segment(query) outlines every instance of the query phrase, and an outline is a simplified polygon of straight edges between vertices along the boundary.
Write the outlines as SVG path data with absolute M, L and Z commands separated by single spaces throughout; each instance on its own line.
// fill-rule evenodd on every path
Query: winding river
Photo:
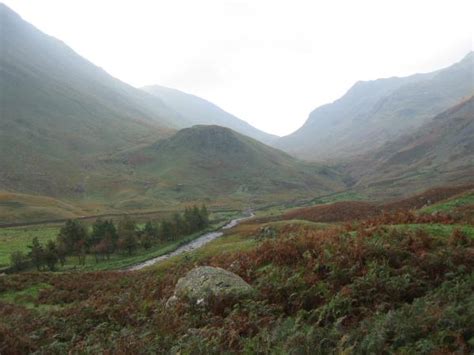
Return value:
M 219 229 L 215 231 L 204 234 L 196 239 L 186 244 L 181 246 L 174 251 L 132 266 L 126 269 L 126 271 L 135 271 L 140 270 L 144 268 L 158 263 L 168 258 L 192 251 L 201 247 L 213 240 L 222 236 L 224 233 L 223 231 L 234 227 L 242 221 L 253 217 L 255 215 L 251 212 L 249 216 L 243 217 L 236 219 L 231 220 L 230 222 Z

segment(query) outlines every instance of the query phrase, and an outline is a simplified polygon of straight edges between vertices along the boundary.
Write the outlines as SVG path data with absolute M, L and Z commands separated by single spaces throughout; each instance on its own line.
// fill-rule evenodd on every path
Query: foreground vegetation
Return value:
M 225 236 L 192 253 L 169 259 L 146 271 L 122 273 L 108 272 L 76 273 L 72 279 L 69 274 L 47 273 L 23 273 L 0 278 L 0 353 L 38 351 L 49 353 L 146 352 L 214 353 L 229 352 L 264 353 L 453 353 L 469 353 L 474 351 L 474 227 L 472 212 L 460 214 L 453 209 L 447 214 L 427 214 L 405 210 L 342 223 L 322 223 L 298 219 L 264 221 L 256 219 L 245 223 L 232 230 Z M 170 309 L 165 303 L 172 294 L 177 280 L 197 265 L 218 266 L 238 274 L 257 290 L 255 297 L 232 302 L 215 299 L 206 310 L 183 302 Z

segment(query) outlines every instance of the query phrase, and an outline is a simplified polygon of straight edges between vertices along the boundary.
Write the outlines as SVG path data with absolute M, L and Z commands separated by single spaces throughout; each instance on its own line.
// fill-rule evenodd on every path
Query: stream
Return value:
M 196 239 L 186 244 L 181 246 L 174 251 L 148 260 L 144 262 L 134 265 L 126 269 L 126 271 L 136 271 L 158 263 L 168 258 L 192 251 L 201 247 L 215 239 L 221 237 L 224 233 L 223 231 L 234 227 L 242 221 L 253 217 L 255 215 L 251 212 L 250 215 L 245 217 L 234 219 L 219 229 L 215 231 L 204 234 Z

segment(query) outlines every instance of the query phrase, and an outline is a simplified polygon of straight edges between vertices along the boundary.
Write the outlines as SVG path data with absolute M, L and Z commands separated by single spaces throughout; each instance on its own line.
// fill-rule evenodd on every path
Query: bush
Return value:
M 27 256 L 21 251 L 14 251 L 16 252 L 12 252 L 10 256 L 11 266 L 14 271 L 21 271 L 26 269 L 29 265 L 29 260 Z

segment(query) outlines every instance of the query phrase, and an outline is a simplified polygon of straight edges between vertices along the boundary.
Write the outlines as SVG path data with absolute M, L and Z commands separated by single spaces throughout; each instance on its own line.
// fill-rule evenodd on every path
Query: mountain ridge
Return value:
M 379 147 L 384 143 L 420 126 L 435 115 L 453 105 L 461 99 L 474 93 L 473 64 L 474 66 L 472 51 L 460 61 L 446 68 L 431 73 L 417 74 L 403 78 L 395 77 L 370 81 L 359 81 L 350 88 L 346 94 L 332 103 L 321 106 L 312 111 L 308 119 L 300 129 L 289 135 L 281 138 L 273 145 L 301 158 L 319 161 L 350 158 Z
M 77 196 L 98 156 L 149 142 L 171 135 L 176 129 L 172 123 L 178 115 L 157 98 L 112 77 L 105 71 L 79 55 L 63 42 L 38 30 L 2 3 L 0 9 L 1 28 L 0 41 L 2 48 L 0 59 L 1 110 L 0 133 L 0 190 L 30 194 L 46 195 L 52 197 Z

